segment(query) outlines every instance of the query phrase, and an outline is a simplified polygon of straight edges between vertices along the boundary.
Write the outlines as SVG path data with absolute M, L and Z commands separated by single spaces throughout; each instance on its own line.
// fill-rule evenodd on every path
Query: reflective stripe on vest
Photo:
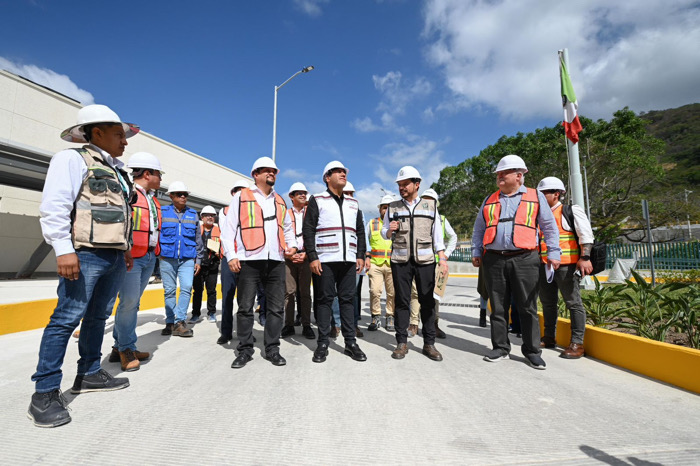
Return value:
M 536 249 L 538 246 L 537 217 L 539 208 L 539 202 L 537 191 L 531 188 L 527 188 L 526 192 L 521 194 L 519 203 L 514 218 L 508 220 L 514 222 L 512 243 L 516 247 L 522 249 Z M 487 197 L 483 209 L 483 214 L 486 226 L 483 241 L 484 246 L 491 244 L 495 239 L 501 211 L 500 196 L 500 190 Z
M 137 199 L 136 203 L 132 205 L 133 210 L 132 214 L 133 234 L 133 245 L 131 251 L 133 258 L 143 257 L 147 254 L 150 242 L 152 216 L 150 210 L 149 202 L 146 196 L 138 189 L 134 189 L 137 195 Z M 155 252 L 156 256 L 160 254 L 160 246 L 158 241 L 160 229 L 162 222 L 161 211 L 161 207 L 157 199 L 153 196 L 153 202 L 156 207 L 158 223 L 156 239 L 157 239 Z
M 161 208 L 162 218 L 160 240 L 160 255 L 167 258 L 190 259 L 196 257 L 196 241 L 198 216 L 195 210 L 190 208 L 186 208 L 182 215 L 182 219 L 178 218 L 174 206 L 170 205 Z
M 560 260 L 562 265 L 574 264 L 578 262 L 580 255 L 580 250 L 576 235 L 573 231 L 564 230 L 562 223 L 563 211 L 563 205 L 559 204 L 552 212 L 556 221 L 559 231 L 561 254 L 561 258 Z M 540 241 L 540 254 L 542 263 L 546 263 L 547 257 L 547 248 L 543 235 Z M 570 225 L 569 227 L 573 229 L 576 226 Z
M 395 263 L 407 263 L 411 257 L 419 264 L 435 264 L 435 256 L 432 232 L 434 225 L 437 206 L 437 201 L 430 198 L 421 198 L 412 211 L 402 199 L 389 204 L 388 211 L 389 218 L 393 220 L 395 212 L 401 224 L 393 239 L 391 261 Z
M 381 219 L 375 218 L 370 221 L 370 232 L 371 232 L 369 240 L 370 244 L 370 260 L 373 265 L 380 266 L 386 264 L 390 264 L 391 248 L 392 244 L 391 240 L 384 239 L 381 234 L 383 223 Z
M 286 204 L 280 195 L 274 192 L 275 204 L 275 217 L 264 218 L 262 209 L 254 197 L 253 191 L 248 188 L 244 188 L 240 192 L 239 209 L 239 225 L 241 233 L 242 244 L 246 251 L 252 251 L 262 248 L 266 243 L 264 221 L 277 220 L 279 246 L 281 250 L 285 250 L 287 247 L 284 235 L 284 219 L 286 212 Z

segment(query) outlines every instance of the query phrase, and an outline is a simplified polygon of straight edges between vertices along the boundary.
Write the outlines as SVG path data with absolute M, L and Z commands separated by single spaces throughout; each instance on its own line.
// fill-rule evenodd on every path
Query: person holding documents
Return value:
M 220 238 L 221 234 L 219 226 L 215 223 L 216 211 L 212 206 L 207 205 L 202 210 L 200 214 L 200 231 L 203 247 L 203 254 L 199 272 L 195 274 L 193 281 L 192 313 L 190 323 L 195 323 L 201 320 L 201 307 L 204 288 L 206 285 L 207 295 L 207 316 L 209 322 L 216 322 L 216 306 L 217 300 L 216 291 L 218 276 L 221 254 L 221 247 Z
M 544 196 L 554 216 L 559 232 L 559 244 L 561 251 L 561 266 L 553 273 L 553 280 L 548 276 L 546 266 L 548 255 L 547 245 L 544 238 L 541 239 L 541 258 L 539 295 L 543 310 L 544 320 L 544 335 L 541 339 L 540 347 L 553 349 L 556 345 L 555 333 L 558 315 L 558 293 L 561 293 L 571 317 L 571 339 L 569 345 L 559 356 L 566 359 L 578 359 L 584 355 L 583 341 L 586 321 L 586 312 L 582 304 L 580 293 L 580 280 L 592 272 L 593 266 L 590 260 L 590 252 L 594 242 L 594 237 L 590 222 L 582 208 L 577 205 L 562 206 L 561 200 L 566 192 L 565 184 L 557 177 L 547 177 L 540 182 L 537 188 Z
M 540 336 L 537 303 L 539 272 L 539 250 L 538 227 L 543 232 L 549 254 L 547 260 L 549 266 L 555 269 L 559 267 L 560 250 L 559 245 L 559 232 L 553 215 L 543 194 L 534 189 L 524 187 L 524 177 L 528 170 L 523 159 L 516 155 L 506 155 L 499 162 L 495 171 L 498 190 L 485 199 L 475 220 L 472 238 L 472 262 L 475 267 L 484 267 L 483 273 L 492 310 L 491 317 L 491 337 L 493 348 L 484 358 L 488 363 L 508 359 L 511 348 L 508 336 L 508 311 L 513 297 L 520 316 L 523 340 L 522 351 L 531 367 L 541 370 L 546 368 L 539 345 Z

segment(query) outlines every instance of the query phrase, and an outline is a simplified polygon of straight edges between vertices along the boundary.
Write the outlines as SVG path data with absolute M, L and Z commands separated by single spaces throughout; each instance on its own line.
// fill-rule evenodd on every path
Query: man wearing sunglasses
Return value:
M 199 231 L 199 217 L 197 211 L 186 206 L 189 192 L 185 184 L 180 181 L 174 181 L 169 187 L 167 192 L 173 204 L 162 208 L 162 222 L 160 239 L 161 255 L 160 265 L 164 291 L 166 318 L 166 327 L 162 330 L 161 335 L 171 335 L 183 337 L 193 337 L 193 330 L 187 327 L 186 320 L 190 299 L 194 275 L 198 274 L 204 251 L 203 243 Z M 180 284 L 180 292 L 176 299 L 178 280 Z

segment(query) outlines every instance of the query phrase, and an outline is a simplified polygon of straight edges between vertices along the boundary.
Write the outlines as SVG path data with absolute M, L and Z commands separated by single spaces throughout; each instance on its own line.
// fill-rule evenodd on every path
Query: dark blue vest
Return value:
M 194 209 L 186 208 L 181 220 L 177 217 L 175 209 L 171 204 L 161 208 L 162 220 L 160 238 L 161 256 L 169 258 L 186 259 L 196 258 L 196 242 L 198 215 Z

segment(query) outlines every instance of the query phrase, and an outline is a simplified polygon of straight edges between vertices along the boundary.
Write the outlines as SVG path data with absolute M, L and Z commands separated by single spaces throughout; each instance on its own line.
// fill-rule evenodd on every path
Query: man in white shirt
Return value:
M 260 157 L 254 164 L 251 172 L 255 185 L 251 188 L 246 188 L 235 194 L 231 202 L 222 231 L 222 240 L 227 261 L 232 272 L 239 273 L 238 288 L 237 333 L 239 339 L 238 354 L 231 366 L 236 369 L 244 367 L 251 359 L 254 353 L 254 339 L 252 332 L 254 321 L 253 305 L 255 300 L 258 283 L 262 283 L 265 293 L 267 305 L 267 322 L 264 328 L 264 357 L 277 366 L 284 366 L 287 362 L 280 354 L 279 350 L 284 308 L 285 276 L 285 257 L 290 257 L 298 251 L 291 220 L 286 214 L 286 202 L 273 189 L 279 169 L 270 157 Z
M 27 414 L 38 427 L 57 427 L 71 421 L 60 387 L 62 376 L 61 368 L 71 334 L 82 321 L 78 344 L 79 354 L 77 373 L 71 392 L 75 394 L 94 391 L 110 391 L 129 387 L 128 378 L 115 378 L 101 368 L 101 350 L 106 320 L 111 311 L 107 306 L 116 296 L 133 261 L 129 251 L 131 244 L 131 202 L 133 191 L 123 163 L 117 160 L 124 152 L 128 138 L 140 132 L 138 126 L 122 122 L 114 111 L 103 105 L 89 105 L 79 110 L 77 124 L 63 131 L 61 138 L 67 141 L 89 143 L 83 147 L 60 151 L 52 158 L 47 174 L 40 207 L 40 221 L 44 238 L 55 250 L 59 280 L 57 305 L 42 336 L 36 372 L 32 376 L 36 388 Z

